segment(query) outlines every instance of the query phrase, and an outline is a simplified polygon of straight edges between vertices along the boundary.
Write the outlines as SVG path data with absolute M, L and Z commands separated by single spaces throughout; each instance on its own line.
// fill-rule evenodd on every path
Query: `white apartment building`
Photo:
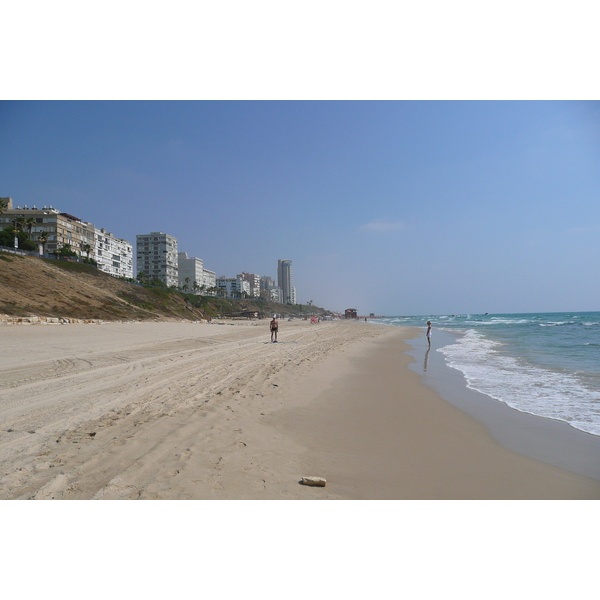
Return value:
M 215 293 L 206 291 L 216 287 L 216 273 L 210 270 L 204 268 L 203 260 L 195 257 L 188 257 L 187 252 L 178 252 L 178 274 L 179 286 L 182 290 L 186 285 L 188 292 L 205 295 L 211 295 Z M 193 285 L 196 281 L 196 286 Z
M 178 252 L 178 282 L 179 288 L 192 293 L 198 293 L 203 283 L 204 278 L 203 273 L 204 269 L 203 264 L 203 260 L 196 257 L 188 257 L 187 252 Z
M 216 273 L 207 269 L 203 269 L 203 282 L 205 293 L 212 296 L 215 293 L 206 291 L 216 287 L 217 287 L 216 282 Z
M 91 255 L 98 264 L 99 269 L 113 276 L 128 278 L 133 278 L 133 249 L 131 244 L 125 240 L 115 237 L 112 233 L 108 232 L 104 228 L 100 229 L 95 228 L 95 241 Z
M 136 235 L 136 277 L 142 272 L 144 272 L 147 280 L 157 279 L 163 282 L 169 287 L 174 286 L 178 287 L 178 243 L 177 238 L 162 232 L 150 232 L 152 233 Z
M 230 298 L 237 298 L 242 297 L 242 294 L 250 295 L 250 287 L 247 281 L 246 281 L 239 275 L 233 278 L 220 277 L 216 279 L 216 285 L 218 288 L 226 291 L 226 296 Z

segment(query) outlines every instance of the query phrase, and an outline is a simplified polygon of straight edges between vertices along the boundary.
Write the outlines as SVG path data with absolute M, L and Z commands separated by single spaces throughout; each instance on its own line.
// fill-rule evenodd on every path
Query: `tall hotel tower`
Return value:
M 292 260 L 284 260 L 278 259 L 278 286 L 282 291 L 282 299 L 284 304 L 296 304 L 295 289 L 293 286 L 292 271 Z

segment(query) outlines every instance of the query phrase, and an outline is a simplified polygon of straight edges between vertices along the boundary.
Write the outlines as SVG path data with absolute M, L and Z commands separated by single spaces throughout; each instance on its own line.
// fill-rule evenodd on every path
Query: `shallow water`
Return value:
M 390 317 L 375 321 L 389 325 L 422 327 L 425 334 L 427 320 L 431 320 L 433 328 L 433 347 L 444 356 L 449 366 L 462 372 L 469 387 L 483 393 L 520 411 L 563 421 L 580 430 L 600 436 L 600 312 L 576 312 L 491 315 L 447 315 L 423 317 Z M 452 343 L 436 348 L 435 337 L 436 328 L 458 334 Z

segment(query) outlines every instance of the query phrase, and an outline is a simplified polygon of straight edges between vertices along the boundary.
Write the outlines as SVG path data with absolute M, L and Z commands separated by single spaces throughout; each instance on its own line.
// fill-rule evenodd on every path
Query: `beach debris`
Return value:
M 311 476 L 307 477 L 302 477 L 301 482 L 302 485 L 322 487 L 326 487 L 326 479 L 322 477 Z

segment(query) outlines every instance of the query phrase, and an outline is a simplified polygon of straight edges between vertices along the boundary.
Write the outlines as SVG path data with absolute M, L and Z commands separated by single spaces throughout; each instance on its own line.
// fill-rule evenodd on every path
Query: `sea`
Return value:
M 596 436 L 600 436 L 600 312 L 568 312 L 564 313 L 480 314 L 378 318 L 371 321 L 394 326 L 422 326 L 424 336 L 428 319 L 433 326 L 432 349 L 442 354 L 448 366 L 463 373 L 468 387 L 522 412 L 566 422 L 573 427 Z M 436 330 L 442 330 L 455 335 L 443 337 L 451 342 L 440 347 L 436 343 Z

